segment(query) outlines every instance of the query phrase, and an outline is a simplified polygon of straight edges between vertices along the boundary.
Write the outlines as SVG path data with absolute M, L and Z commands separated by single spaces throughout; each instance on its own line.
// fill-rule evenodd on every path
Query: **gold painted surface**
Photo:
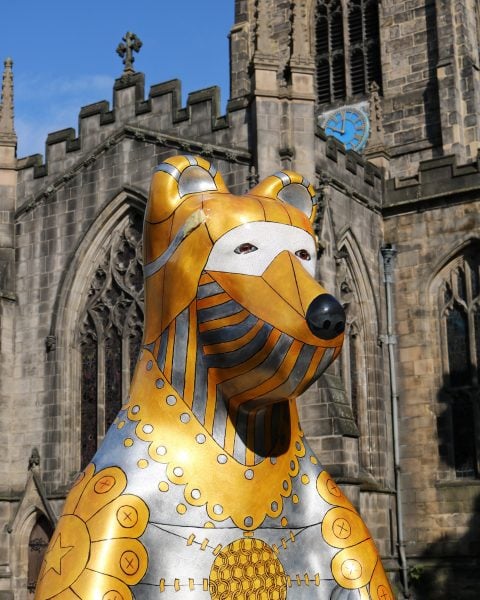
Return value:
M 148 521 L 149 511 L 143 500 L 131 494 L 122 495 L 127 480 L 122 470 L 116 467 L 104 469 L 95 475 L 94 465 L 89 465 L 74 486 L 65 504 L 64 511 L 49 545 L 40 571 L 35 598 L 39 600 L 50 598 L 57 600 L 68 600 L 72 598 L 90 600 L 93 592 L 102 594 L 96 597 L 127 600 L 132 600 L 132 595 L 127 585 L 136 583 L 143 577 L 148 565 L 147 552 L 137 537 L 143 534 Z
M 380 560 L 378 560 L 370 583 L 370 595 L 372 600 L 395 600 L 389 581 L 386 575 L 382 564 Z
M 274 393 L 280 386 L 288 380 L 297 361 L 303 344 L 295 340 L 290 347 L 278 369 L 270 377 L 259 384 L 255 386 L 255 380 L 252 380 L 250 387 L 238 394 L 232 394 L 229 398 L 229 406 L 237 409 L 243 404 L 248 401 L 261 399 L 260 401 L 263 405 L 267 401 L 275 401 L 281 399 Z M 221 389 L 229 389 L 225 384 Z
M 161 308 L 162 313 L 161 330 L 163 331 L 170 322 L 195 298 L 198 286 L 198 280 L 202 269 L 201 267 L 206 261 L 211 248 L 211 242 L 204 224 L 200 226 L 184 240 L 164 268 L 165 275 L 162 300 L 161 304 L 156 303 L 158 308 Z
M 39 585 L 49 590 L 49 598 L 65 590 L 69 585 L 75 581 L 85 568 L 89 557 L 90 541 L 85 522 L 73 515 L 65 515 L 60 519 L 54 536 L 47 550 L 39 577 Z
M 336 581 L 343 587 L 349 589 L 356 589 L 366 585 L 370 582 L 374 569 L 379 558 L 375 545 L 372 539 L 367 539 L 355 546 L 346 548 L 335 555 L 332 561 L 332 573 Z
M 191 301 L 193 289 L 198 283 L 199 277 L 214 242 L 227 232 L 243 223 L 271 220 L 276 223 L 291 224 L 313 235 L 312 224 L 316 208 L 314 207 L 310 220 L 300 211 L 276 196 L 284 187 L 279 177 L 270 177 L 248 193 L 238 197 L 229 193 L 219 173 L 215 177 L 217 192 L 193 193 L 180 197 L 178 182 L 168 173 L 157 171 L 153 177 L 146 217 L 150 223 L 169 222 L 166 227 L 146 223 L 144 244 L 145 264 L 152 262 L 164 252 L 190 216 L 201 209 L 205 219 L 204 223 L 191 232 L 176 250 L 165 266 L 145 280 L 146 315 L 145 324 L 145 340 L 147 344 L 154 342 L 165 328 Z M 181 171 L 191 165 L 187 159 L 177 156 L 169 158 L 166 162 Z M 301 183 L 303 179 L 301 175 L 287 171 L 293 183 Z M 209 164 L 202 159 L 197 158 L 199 165 Z M 311 186 L 307 189 L 313 198 L 315 194 Z M 336 345 L 342 345 L 340 336 Z M 327 345 L 333 346 L 331 339 Z
M 343 493 L 330 475 L 326 471 L 322 471 L 317 478 L 317 490 L 320 496 L 328 503 L 337 506 L 342 506 L 352 511 L 356 512 L 353 506 Z
M 359 589 L 362 600 L 394 600 L 394 596 L 380 560 L 377 550 L 369 532 L 360 516 L 338 486 L 326 471 L 322 471 L 317 479 L 317 490 L 322 499 L 335 506 L 325 514 L 322 524 L 322 534 L 326 542 L 333 547 L 341 550 L 334 557 L 331 564 L 332 573 L 338 584 L 347 589 Z
M 287 581 L 283 566 L 270 546 L 261 540 L 244 538 L 236 540 L 221 550 L 215 559 L 210 572 L 209 585 L 211 600 L 285 600 L 287 596 Z
M 294 268 L 293 263 L 299 263 L 297 259 L 293 257 L 291 253 L 284 251 L 270 264 L 268 268 L 262 275 L 262 279 L 273 289 L 278 288 L 278 281 L 282 281 L 281 292 L 286 301 L 300 317 L 304 320 L 306 311 L 310 302 L 319 294 L 319 289 L 315 286 L 314 291 L 308 294 L 309 300 L 305 299 L 301 297 L 307 295 L 305 289 L 301 286 L 301 282 L 297 280 Z M 312 285 L 308 285 L 307 289 L 312 289 Z M 306 271 L 301 267 L 304 272 Z
M 292 337 L 310 345 L 318 347 L 336 347 L 342 344 L 343 338 L 342 334 L 331 340 L 322 340 L 315 336 L 309 329 L 304 316 L 300 315 L 289 303 L 285 298 L 281 290 L 273 289 L 263 277 L 255 277 L 248 275 L 223 272 L 209 272 L 212 276 L 231 297 L 243 306 L 248 306 L 251 312 L 260 319 L 272 324 L 282 323 L 281 330 Z M 312 300 L 324 291 L 319 284 L 310 278 L 312 282 L 307 290 L 302 290 L 302 299 L 310 295 Z M 269 268 L 274 268 L 274 264 L 277 260 L 283 264 L 283 256 L 278 256 Z M 266 273 L 268 278 L 268 268 Z
M 69 588 L 76 594 L 75 599 L 90 600 L 94 599 L 103 600 L 134 600 L 131 590 L 124 582 L 107 574 L 100 573 L 86 569 L 78 579 Z
M 144 243 L 143 250 L 144 264 L 147 264 L 163 253 L 168 247 L 169 240 L 172 236 L 173 214 L 171 217 L 161 223 L 152 224 L 144 221 L 145 242 Z
M 188 505 L 205 506 L 210 520 L 218 522 L 230 517 L 239 528 L 252 531 L 262 523 L 266 516 L 275 517 L 281 514 L 284 499 L 291 494 L 291 481 L 298 473 L 298 458 L 304 456 L 305 450 L 301 432 L 298 428 L 298 416 L 294 402 L 290 404 L 292 428 L 291 441 L 288 450 L 277 458 L 274 465 L 268 458 L 255 466 L 243 465 L 228 455 L 225 464 L 218 463 L 218 456 L 226 451 L 211 437 L 194 416 L 189 408 L 165 380 L 163 388 L 157 389 L 156 382 L 158 378 L 164 379 L 148 351 L 144 351 L 139 364 L 139 372 L 142 376 L 136 378 L 131 393 L 132 400 L 124 407 L 128 410 L 128 418 L 138 423 L 135 432 L 139 439 L 150 442 L 149 455 L 155 461 L 167 464 L 167 474 L 170 484 L 185 485 L 184 496 Z M 205 435 L 205 442 L 200 444 L 196 441 L 197 435 Z M 244 475 L 248 468 L 254 472 L 250 480 Z M 175 405 L 167 404 L 167 397 L 175 397 Z M 153 426 L 151 433 L 145 433 L 145 424 Z M 222 513 L 216 514 L 214 506 L 222 506 Z M 182 414 L 188 414 L 188 421 L 184 423 L 181 419 Z M 199 498 L 192 495 L 193 489 L 200 492 Z M 158 454 L 159 447 L 165 448 L 165 454 Z M 245 523 L 247 516 L 252 518 L 250 525 Z M 137 404 L 135 398 L 142 398 L 142 404 Z M 226 482 L 221 487 L 218 481 Z
M 238 346 L 238 340 L 232 340 L 234 341 L 222 342 L 215 344 L 209 344 L 204 346 L 203 350 L 206 355 L 213 354 L 217 354 L 229 352 L 235 350 Z M 265 324 L 264 321 L 259 320 L 242 339 L 242 343 L 245 344 L 249 343 L 255 337 Z
M 256 198 L 248 194 L 241 196 L 228 195 L 222 196 L 209 196 L 204 203 L 204 210 L 207 217 L 207 222 L 208 230 L 213 242 L 215 242 L 227 232 L 244 223 L 260 221 L 265 221 L 265 213 L 264 204 L 277 204 L 273 200 Z M 291 220 L 288 212 L 288 208 L 281 212 L 281 217 L 280 223 L 289 224 Z M 228 206 L 228 210 L 224 209 Z
M 352 511 L 343 507 L 338 507 L 330 510 L 326 515 L 322 524 L 322 533 L 326 541 L 331 545 L 338 548 L 346 548 L 357 544 L 369 538 L 370 535 L 358 513 Z
M 129 585 L 133 585 L 139 582 L 145 573 L 148 562 L 148 558 L 147 553 L 143 545 L 137 539 L 120 538 L 116 539 L 109 538 L 91 543 L 91 552 L 88 567 L 93 570 L 108 574 L 120 580 Z
M 195 297 L 201 272 L 211 249 L 211 243 L 205 225 L 200 225 L 184 239 L 165 266 L 152 276 L 147 278 L 145 285 L 145 296 L 146 306 L 151 307 L 146 316 L 144 331 L 144 342 L 148 344 L 156 341 L 159 335 L 168 325 Z

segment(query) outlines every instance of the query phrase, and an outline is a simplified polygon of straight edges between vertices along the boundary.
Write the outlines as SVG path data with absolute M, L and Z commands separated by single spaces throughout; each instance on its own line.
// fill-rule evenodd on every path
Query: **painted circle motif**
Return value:
M 333 522 L 332 527 L 332 531 L 335 536 L 339 539 L 343 540 L 349 537 L 351 533 L 351 527 L 347 520 L 343 518 L 338 518 Z
M 232 600 L 248 600 L 252 598 L 263 598 L 267 600 L 287 600 L 287 581 L 283 567 L 271 547 L 259 539 L 244 538 L 236 540 L 223 548 L 216 557 L 210 572 L 209 587 L 211 600 L 221 600 L 225 598 Z
M 341 568 L 342 575 L 347 579 L 352 580 L 352 581 L 360 578 L 362 574 L 362 566 L 357 560 L 353 559 L 347 559 L 342 563 Z
M 339 488 L 335 482 L 331 479 L 329 478 L 326 483 L 326 486 L 329 493 L 336 497 L 340 498 L 342 494 Z
M 128 505 L 123 505 L 118 509 L 117 514 L 117 519 L 120 525 L 126 528 L 130 528 L 135 526 L 138 521 L 138 513 L 136 509 L 132 506 Z
M 95 492 L 99 494 L 103 494 L 109 492 L 112 488 L 115 485 L 116 481 L 114 477 L 109 475 L 106 475 L 99 479 L 96 483 L 94 487 Z
M 130 550 L 127 550 L 121 555 L 120 560 L 120 567 L 124 573 L 130 576 L 134 575 L 138 570 L 140 566 L 140 561 L 136 553 Z
M 392 600 L 392 595 L 391 597 L 389 590 L 383 585 L 379 585 L 377 591 L 377 595 L 379 599 L 380 600 Z
M 102 599 L 103 600 L 124 600 L 122 595 L 118 592 L 114 590 L 109 590 L 109 591 L 105 593 Z

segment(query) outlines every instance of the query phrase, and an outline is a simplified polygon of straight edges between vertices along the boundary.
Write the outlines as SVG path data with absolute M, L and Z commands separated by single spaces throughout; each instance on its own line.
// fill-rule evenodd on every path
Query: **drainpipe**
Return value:
M 399 397 L 398 393 L 395 354 L 396 337 L 394 333 L 393 298 L 392 290 L 393 284 L 394 261 L 397 253 L 394 245 L 386 244 L 380 249 L 383 259 L 387 317 L 387 330 L 386 341 L 388 352 L 391 398 L 393 441 L 394 464 L 396 499 L 397 539 L 398 554 L 401 572 L 401 578 L 404 591 L 404 598 L 410 598 L 408 579 L 408 567 L 405 549 L 402 495 L 398 421 L 398 405 Z

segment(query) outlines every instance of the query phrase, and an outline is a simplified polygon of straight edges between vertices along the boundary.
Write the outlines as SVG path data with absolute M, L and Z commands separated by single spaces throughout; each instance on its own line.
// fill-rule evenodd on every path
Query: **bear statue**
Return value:
M 175 156 L 158 166 L 153 177 L 144 228 L 145 321 L 143 345 L 127 399 L 94 458 L 74 483 L 42 564 L 35 596 L 37 600 L 132 600 L 277 600 L 394 600 L 375 545 L 363 521 L 312 452 L 299 424 L 296 400 L 340 354 L 346 317 L 342 307 L 315 279 L 316 241 L 312 226 L 316 210 L 314 189 L 301 175 L 290 171 L 276 172 L 241 197 L 230 194 L 216 167 L 201 157 Z

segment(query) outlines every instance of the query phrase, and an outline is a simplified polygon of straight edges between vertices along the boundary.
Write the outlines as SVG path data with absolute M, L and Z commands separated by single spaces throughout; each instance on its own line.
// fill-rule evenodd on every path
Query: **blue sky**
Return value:
M 135 32 L 144 43 L 134 63 L 135 70 L 145 72 L 147 94 L 150 85 L 176 78 L 181 80 L 184 101 L 190 92 L 214 85 L 220 85 L 223 108 L 228 98 L 229 86 L 228 63 L 228 35 L 234 19 L 234 0 L 141 0 L 134 2 L 123 0 L 84 0 L 77 2 L 70 0 L 25 0 L 17 2 L 4 0 L 1 7 L 0 61 L 10 56 L 14 62 L 15 123 L 18 140 L 18 157 L 43 152 L 47 133 L 68 127 L 77 128 L 78 113 L 81 106 L 102 100 L 111 102 L 113 81 L 122 74 L 123 65 L 115 50 L 128 30 Z

